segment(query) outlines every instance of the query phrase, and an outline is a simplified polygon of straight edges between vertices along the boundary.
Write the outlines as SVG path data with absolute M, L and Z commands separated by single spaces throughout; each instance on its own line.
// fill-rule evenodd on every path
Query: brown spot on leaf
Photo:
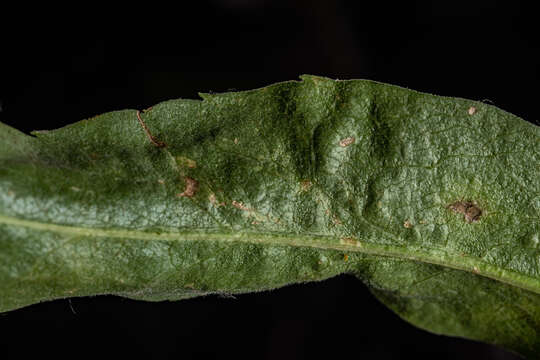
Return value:
M 470 115 L 474 115 L 476 112 L 476 108 L 472 106 L 468 109 L 468 114 Z
M 344 261 L 347 262 L 349 258 L 348 254 L 344 254 Z
M 162 179 L 158 179 L 157 182 L 162 185 L 166 184 L 164 183 L 166 182 Z
M 355 142 L 355 138 L 353 137 L 348 137 L 344 139 L 342 139 L 339 143 L 339 145 L 342 147 L 346 147 L 354 143 Z
M 468 201 L 456 201 L 448 206 L 449 209 L 456 213 L 464 214 L 464 218 L 467 223 L 475 222 L 479 220 L 482 215 L 482 210 L 474 202 Z
M 235 201 L 232 201 L 232 205 L 237 208 L 244 211 L 250 211 L 250 209 L 243 204 L 239 202 Z
M 406 220 L 403 225 L 404 227 L 408 229 L 412 228 L 412 223 L 408 220 Z
M 302 181 L 301 182 L 301 187 L 303 192 L 307 191 L 311 188 L 312 184 L 313 183 L 309 180 L 307 179 Z
M 234 138 L 234 143 L 236 146 L 239 142 L 238 138 Z
M 185 182 L 185 189 L 183 193 L 177 194 L 177 196 L 182 197 L 188 197 L 190 198 L 194 196 L 198 189 L 199 185 L 198 181 L 190 177 L 186 177 L 184 178 Z

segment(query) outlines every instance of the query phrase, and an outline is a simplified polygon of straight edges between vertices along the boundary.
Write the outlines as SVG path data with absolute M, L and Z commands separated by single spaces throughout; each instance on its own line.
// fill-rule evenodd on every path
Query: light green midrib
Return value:
M 363 242 L 356 240 L 354 245 L 350 245 L 345 242 L 336 243 L 337 237 L 318 235 L 277 234 L 275 233 L 269 234 L 250 232 L 222 233 L 214 232 L 150 232 L 134 230 L 126 230 L 91 228 L 46 223 L 0 215 L 0 223 L 8 225 L 24 227 L 32 229 L 66 234 L 92 237 L 127 238 L 144 240 L 193 241 L 197 240 L 210 241 L 240 242 L 247 243 L 314 248 L 318 249 L 346 251 L 418 261 L 470 272 L 474 274 L 486 277 L 539 294 L 540 294 L 540 279 L 519 273 L 515 271 L 501 268 L 474 257 L 457 255 L 440 249 L 432 249 L 408 248 L 400 246 Z

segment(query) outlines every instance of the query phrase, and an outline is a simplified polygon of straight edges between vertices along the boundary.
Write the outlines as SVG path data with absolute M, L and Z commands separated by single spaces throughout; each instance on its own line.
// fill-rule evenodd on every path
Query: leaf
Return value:
M 540 355 L 540 128 L 487 104 L 461 99 L 439 97 L 366 80 L 338 81 L 305 75 L 300 82 L 286 82 L 251 91 L 219 94 L 201 94 L 203 101 L 177 100 L 164 102 L 140 114 L 133 110 L 112 112 L 53 131 L 38 131 L 33 138 L 0 123 L 0 311 L 7 311 L 42 301 L 65 297 L 110 294 L 151 301 L 174 300 L 214 293 L 240 293 L 271 289 L 291 283 L 322 280 L 343 273 L 354 273 L 368 285 L 376 296 L 404 319 L 429 331 L 493 343 L 531 357 Z

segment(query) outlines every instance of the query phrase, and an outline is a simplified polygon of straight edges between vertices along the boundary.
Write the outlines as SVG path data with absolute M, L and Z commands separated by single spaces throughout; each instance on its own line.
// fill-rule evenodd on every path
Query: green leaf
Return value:
M 404 319 L 432 332 L 470 338 L 499 345 L 531 357 L 540 355 L 540 128 L 487 104 L 461 99 L 439 97 L 366 80 L 338 81 L 305 75 L 300 82 L 286 82 L 251 91 L 219 94 L 201 94 L 203 101 L 177 100 L 164 102 L 140 114 L 133 110 L 111 112 L 57 130 L 35 132 L 33 138 L 0 123 L 0 311 L 6 311 L 42 301 L 65 297 L 110 294 L 153 301 L 182 299 L 212 293 L 239 293 L 271 289 L 292 283 L 321 280 L 343 273 L 354 273 L 370 287 L 376 296 Z

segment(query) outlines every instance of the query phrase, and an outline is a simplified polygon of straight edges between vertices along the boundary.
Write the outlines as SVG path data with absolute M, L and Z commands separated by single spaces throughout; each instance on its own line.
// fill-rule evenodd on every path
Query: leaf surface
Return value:
M 376 296 L 404 319 L 432 332 L 474 339 L 495 344 L 532 357 L 540 355 L 540 128 L 490 105 L 463 99 L 441 97 L 365 80 L 338 81 L 306 75 L 301 80 L 281 83 L 252 91 L 218 94 L 201 94 L 203 100 L 175 100 L 164 102 L 140 114 L 141 123 L 135 110 L 111 112 L 52 131 L 38 131 L 33 138 L 0 123 L 0 312 L 42 301 L 64 297 L 112 294 L 143 300 L 174 300 L 214 293 L 239 293 L 271 289 L 292 283 L 321 280 L 343 273 L 354 273 L 370 287 Z

